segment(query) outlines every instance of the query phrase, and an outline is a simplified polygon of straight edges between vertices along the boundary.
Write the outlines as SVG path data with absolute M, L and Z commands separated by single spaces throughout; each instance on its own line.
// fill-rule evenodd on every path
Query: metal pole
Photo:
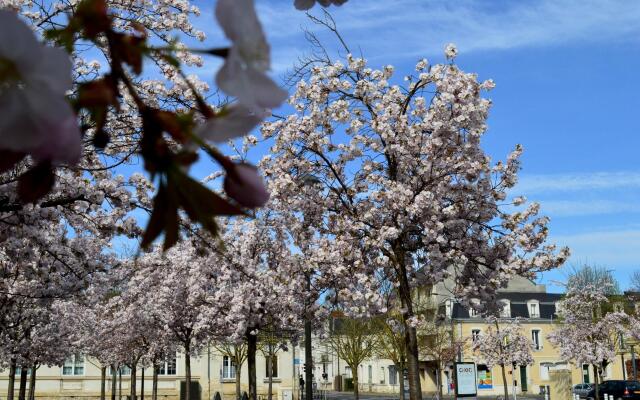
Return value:
M 633 369 L 633 380 L 636 380 L 637 378 L 636 360 L 635 358 L 634 345 L 631 345 L 631 350 Z
M 626 380 L 627 379 L 626 374 L 626 369 L 624 357 L 624 353 L 622 353 L 620 354 L 621 362 L 622 366 L 623 380 Z

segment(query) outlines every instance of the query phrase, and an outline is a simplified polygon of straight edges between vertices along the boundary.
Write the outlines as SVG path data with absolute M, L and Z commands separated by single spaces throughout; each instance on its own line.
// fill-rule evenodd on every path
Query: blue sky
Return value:
M 640 105 L 640 2 L 607 0 L 599 1 L 522 0 L 510 1 L 351 0 L 341 8 L 329 8 L 343 36 L 354 52 L 361 52 L 374 68 L 392 63 L 400 76 L 411 72 L 417 60 L 424 57 L 433 62 L 445 61 L 442 54 L 445 43 L 456 43 L 460 52 L 456 62 L 463 70 L 477 72 L 481 79 L 493 78 L 498 86 L 488 95 L 494 102 L 483 147 L 495 160 L 503 159 L 517 142 L 524 146 L 522 178 L 515 192 L 541 203 L 543 212 L 551 217 L 551 236 L 558 244 L 570 246 L 573 254 L 568 266 L 586 262 L 612 268 L 624 289 L 631 272 L 640 266 L 640 139 L 637 121 Z M 273 77 L 281 77 L 297 58 L 310 50 L 300 26 L 315 29 L 333 55 L 339 48 L 335 40 L 308 21 L 304 14 L 294 9 L 291 0 L 257 0 L 258 12 L 272 47 Z M 202 15 L 195 23 L 208 34 L 207 45 L 226 44 L 214 21 L 210 2 L 201 2 Z M 219 64 L 209 59 L 205 67 L 196 72 L 210 82 Z M 540 281 L 566 280 L 563 270 L 545 273 Z

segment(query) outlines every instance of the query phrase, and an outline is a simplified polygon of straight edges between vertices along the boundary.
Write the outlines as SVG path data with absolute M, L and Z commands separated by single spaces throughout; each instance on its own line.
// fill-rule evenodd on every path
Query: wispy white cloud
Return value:
M 393 51 L 394 56 L 416 56 L 440 54 L 445 43 L 452 41 L 458 44 L 462 52 L 493 49 L 507 49 L 531 46 L 557 45 L 575 41 L 588 42 L 626 39 L 638 41 L 640 10 L 640 2 L 620 0 L 557 0 L 488 2 L 476 0 L 464 0 L 453 2 L 429 0 L 397 0 L 392 2 L 376 0 L 354 0 L 339 8 L 334 7 L 330 9 L 336 20 L 341 31 L 350 42 L 363 47 L 370 58 Z M 301 13 L 294 10 L 289 1 L 260 1 L 259 13 L 267 31 L 274 44 L 284 43 L 302 38 L 298 27 L 303 24 L 314 28 Z
M 551 192 L 564 192 L 587 191 L 614 189 L 636 189 L 640 188 L 640 172 L 628 171 L 620 171 L 616 172 L 603 172 L 564 174 L 523 175 L 515 188 L 516 192 L 528 195 L 533 194 Z
M 554 217 L 579 217 L 596 215 L 619 214 L 635 214 L 640 213 L 640 204 L 633 202 L 616 201 L 599 199 L 593 200 L 583 199 L 585 200 L 546 200 L 541 202 L 542 213 Z
M 564 235 L 556 235 L 551 238 L 559 245 L 569 246 L 572 252 L 570 263 L 585 262 L 602 265 L 610 266 L 614 268 L 629 270 L 640 267 L 640 229 L 636 228 L 629 228 L 619 230 L 586 232 Z

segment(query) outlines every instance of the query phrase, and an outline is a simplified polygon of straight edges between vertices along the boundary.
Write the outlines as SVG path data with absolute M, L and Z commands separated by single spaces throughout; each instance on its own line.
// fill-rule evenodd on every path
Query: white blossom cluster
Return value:
M 495 318 L 488 318 L 488 329 L 480 335 L 473 343 L 472 348 L 475 354 L 476 361 L 484 364 L 491 368 L 496 365 L 505 366 L 510 366 L 514 365 L 519 366 L 531 365 L 534 361 L 532 354 L 533 344 L 523 332 L 518 319 L 514 319 L 506 322 L 499 321 Z

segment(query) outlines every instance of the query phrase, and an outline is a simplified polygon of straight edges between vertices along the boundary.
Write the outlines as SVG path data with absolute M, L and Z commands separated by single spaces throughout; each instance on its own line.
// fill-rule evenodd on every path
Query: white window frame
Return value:
M 236 367 L 234 362 L 231 357 L 224 355 L 222 359 L 222 361 L 221 376 L 223 380 L 230 379 L 235 379 L 236 373 Z
M 540 379 L 543 381 L 548 381 L 550 380 L 550 376 L 549 371 L 552 369 L 553 363 L 545 362 L 541 362 L 540 365 Z
M 479 328 L 472 328 L 471 331 L 471 336 L 472 342 L 474 342 L 479 339 L 480 335 L 482 334 L 482 330 Z M 477 331 L 477 335 L 475 334 Z
M 453 305 L 454 303 L 452 299 L 449 299 L 445 300 L 445 313 L 447 318 L 452 318 Z
M 530 318 L 540 318 L 541 313 L 540 306 L 540 302 L 537 300 L 530 300 L 528 301 L 527 302 L 527 311 Z M 536 313 L 532 313 L 532 306 L 534 306 L 535 304 Z
M 62 376 L 85 376 L 85 359 L 84 355 L 77 353 L 78 354 L 73 354 L 64 361 L 61 372 Z M 65 368 L 71 368 L 71 371 L 69 373 L 65 373 Z M 77 369 L 82 368 L 81 373 L 77 373 Z M 78 365 L 80 357 L 81 359 L 81 365 Z
M 177 357 L 175 356 L 171 359 L 166 359 L 162 362 L 159 364 L 158 371 L 158 375 L 161 376 L 173 376 L 177 375 Z M 174 367 L 173 368 L 173 373 L 170 373 L 170 366 Z
M 542 336 L 542 330 L 539 328 L 532 328 L 531 331 L 531 341 L 533 346 L 533 350 L 536 351 L 541 350 L 543 349 Z M 534 338 L 534 332 L 537 332 L 537 335 L 535 337 L 537 340 L 537 344 L 535 339 Z
M 473 306 L 473 305 L 477 305 L 481 302 L 477 299 L 471 299 L 469 309 L 469 316 L 472 318 L 476 318 L 480 316 L 478 312 Z
M 511 318 L 511 314 L 510 301 L 506 299 L 502 299 L 499 301 L 502 305 L 502 307 L 500 311 L 500 317 L 505 318 Z

